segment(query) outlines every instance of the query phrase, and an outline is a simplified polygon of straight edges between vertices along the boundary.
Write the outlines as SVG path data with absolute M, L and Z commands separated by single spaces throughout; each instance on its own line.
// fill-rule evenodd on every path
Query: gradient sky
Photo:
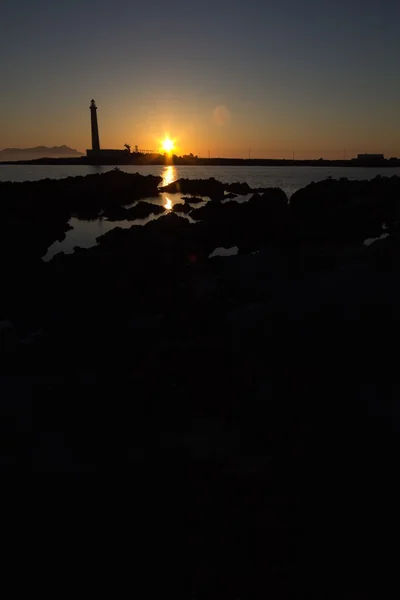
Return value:
M 274 157 L 291 156 L 294 149 L 297 157 L 343 157 L 345 147 L 349 158 L 359 152 L 383 152 L 388 156 L 400 156 L 400 77 L 400 0 L 281 0 L 277 3 L 266 0 L 152 0 L 139 2 L 132 0 L 51 0 L 3 0 L 0 21 L 0 82 L 0 148 L 64 144 L 83 151 L 90 146 L 89 104 L 92 97 L 97 103 L 102 148 L 121 148 L 127 142 L 145 149 L 159 150 L 159 141 L 167 132 L 176 140 L 179 153 L 218 156 L 248 156 L 250 147 L 252 157 Z

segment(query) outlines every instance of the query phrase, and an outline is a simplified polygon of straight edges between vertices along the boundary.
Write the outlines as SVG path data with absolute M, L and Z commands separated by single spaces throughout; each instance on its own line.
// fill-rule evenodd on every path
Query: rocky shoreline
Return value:
M 113 171 L 101 175 L 23 183 L 0 183 L 2 292 L 0 301 L 2 424 L 5 443 L 1 465 L 6 469 L 42 471 L 128 471 L 160 469 L 169 481 L 185 479 L 193 491 L 187 518 L 191 547 L 196 557 L 192 589 L 199 594 L 208 581 L 219 552 L 221 577 L 232 590 L 249 589 L 251 565 L 241 546 L 245 535 L 256 545 L 263 539 L 266 558 L 262 573 L 276 583 L 294 567 L 286 549 L 296 542 L 309 515 L 309 496 L 317 478 L 322 487 L 335 483 L 358 501 L 365 477 L 378 477 L 384 494 L 389 494 L 391 478 L 383 477 L 394 468 L 400 423 L 397 397 L 395 344 L 398 338 L 400 318 L 400 233 L 400 177 L 379 177 L 371 181 L 328 180 L 308 185 L 289 200 L 281 189 L 252 190 L 246 183 L 224 184 L 215 180 L 182 180 L 160 189 L 161 179 Z M 99 238 L 97 246 L 57 255 L 46 264 L 41 260 L 50 244 L 65 235 L 71 216 L 95 220 L 100 214 L 109 219 L 139 218 L 155 208 L 144 200 L 160 191 L 182 194 L 182 202 L 156 220 L 127 229 L 115 228 Z M 227 495 L 223 519 L 233 527 L 232 541 L 223 541 L 211 552 L 207 545 L 207 531 L 219 524 L 213 501 L 215 494 Z M 237 256 L 208 258 L 216 247 L 238 247 Z M 300 569 L 314 540 L 307 539 Z M 366 247 L 365 239 L 389 236 Z M 329 528 L 343 517 L 340 507 Z M 360 480 L 356 486 L 353 477 L 355 468 Z

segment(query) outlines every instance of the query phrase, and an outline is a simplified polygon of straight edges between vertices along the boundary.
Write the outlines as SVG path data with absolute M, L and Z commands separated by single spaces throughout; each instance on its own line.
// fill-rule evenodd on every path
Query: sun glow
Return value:
M 172 208 L 172 201 L 168 198 L 166 198 L 166 201 L 164 207 L 165 205 L 166 210 L 171 210 Z
M 170 153 L 174 150 L 174 145 L 175 147 L 174 141 L 167 137 L 165 137 L 165 138 L 162 142 L 162 147 L 164 151 L 165 152 L 169 154 Z

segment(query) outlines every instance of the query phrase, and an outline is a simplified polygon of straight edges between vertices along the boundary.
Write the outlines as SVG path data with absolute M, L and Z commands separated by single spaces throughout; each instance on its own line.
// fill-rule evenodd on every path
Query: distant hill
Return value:
M 8 161 L 31 160 L 42 158 L 57 158 L 78 157 L 83 155 L 83 153 L 64 145 L 52 147 L 40 146 L 32 148 L 7 148 L 3 150 L 0 150 L 0 161 Z

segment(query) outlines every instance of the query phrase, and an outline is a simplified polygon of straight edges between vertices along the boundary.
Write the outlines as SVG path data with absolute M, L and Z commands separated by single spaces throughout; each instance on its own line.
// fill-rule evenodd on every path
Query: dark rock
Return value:
M 182 178 L 160 189 L 160 191 L 172 193 L 177 193 L 190 194 L 210 197 L 212 199 L 220 200 L 224 198 L 224 184 L 223 184 L 212 177 L 206 180 L 198 179 L 191 180 Z
M 247 203 L 240 203 L 233 201 L 224 203 L 216 202 L 211 202 L 191 212 L 191 217 L 197 221 L 201 221 L 210 228 L 210 234 L 217 245 L 228 247 L 238 245 L 241 251 L 251 252 L 257 250 L 262 242 L 268 239 L 286 238 L 286 234 L 288 215 L 288 200 L 285 194 L 279 189 L 270 188 L 262 195 L 255 194 Z
M 115 206 L 111 207 L 108 207 L 105 211 L 103 215 L 103 216 L 107 218 L 108 221 L 116 221 L 128 219 L 127 214 L 127 209 L 121 206 Z
M 249 185 L 245 181 L 244 183 L 236 182 L 237 183 L 228 184 L 224 186 L 224 189 L 235 194 L 242 195 L 246 195 L 252 192 L 252 190 Z
M 147 176 L 125 173 L 117 169 L 101 174 L 90 175 L 83 177 L 71 177 L 55 180 L 47 179 L 23 182 L 1 182 L 0 187 L 2 227 L 0 247 L 6 246 L 16 259 L 21 255 L 21 261 L 33 260 L 45 255 L 48 247 L 54 242 L 62 238 L 69 227 L 68 222 L 72 216 L 88 219 L 97 218 L 102 212 L 109 215 L 112 220 L 124 218 L 135 218 L 134 213 L 128 214 L 121 207 L 143 197 L 156 196 L 162 177 Z
M 290 212 L 294 225 L 300 236 L 316 240 L 340 240 L 344 241 L 357 240 L 361 241 L 370 237 L 378 237 L 382 232 L 382 223 L 386 223 L 389 230 L 400 215 L 400 177 L 385 178 L 380 177 L 369 181 L 353 181 L 345 179 L 336 180 L 330 179 L 309 185 L 293 194 L 290 203 Z
M 190 230 L 190 225 L 189 221 L 185 218 L 177 215 L 172 212 L 168 212 L 165 216 L 159 219 L 152 221 L 147 224 L 145 228 L 145 232 L 150 232 L 153 234 L 156 230 L 158 234 L 162 233 L 169 237 L 172 235 L 173 238 L 178 232 L 183 230 L 188 231 Z
M 166 210 L 164 206 L 142 201 L 141 201 L 136 205 L 126 210 L 126 217 L 124 218 L 131 220 L 136 219 L 145 218 L 152 214 L 158 215 L 162 213 Z
M 140 201 L 138 204 L 128 209 L 116 206 L 106 209 L 104 216 L 110 221 L 129 220 L 133 220 L 146 217 L 152 214 L 159 214 L 165 211 L 165 207 L 148 202 Z
M 5 468 L 55 471 L 95 470 L 147 475 L 155 463 L 168 475 L 185 476 L 194 493 L 187 511 L 188 532 L 194 549 L 188 576 L 193 581 L 192 598 L 217 582 L 227 597 L 304 597 L 301 573 L 331 571 L 326 556 L 333 532 L 341 546 L 361 505 L 368 516 L 368 534 L 344 547 L 345 563 L 352 571 L 354 555 L 370 556 L 381 587 L 390 557 L 381 572 L 376 566 L 376 545 L 374 531 L 390 531 L 398 503 L 391 488 L 398 461 L 399 393 L 396 347 L 400 320 L 400 242 L 394 235 L 367 248 L 356 240 L 384 217 L 390 228 L 398 220 L 399 184 L 384 178 L 378 182 L 329 182 L 294 198 L 293 207 L 278 190 L 267 190 L 246 203 L 214 201 L 196 210 L 199 222 L 195 224 L 171 211 L 143 226 L 116 229 L 100 237 L 98 246 L 59 257 L 45 264 L 32 262 L 29 250 L 37 257 L 43 243 L 62 232 L 70 217 L 70 203 L 64 204 L 63 191 L 37 197 L 17 198 L 17 208 L 2 191 L 0 229 L 2 289 L 0 305 L 1 318 L 13 324 L 18 340 L 28 337 L 19 332 L 43 331 L 43 336 L 0 361 L 0 390 L 2 417 L 2 446 L 8 452 Z M 216 246 L 236 246 L 249 252 L 254 245 L 265 245 L 257 254 L 207 260 Z M 122 206 L 118 197 L 86 194 L 88 211 Z M 364 587 L 357 568 L 351 584 Z M 329 514 L 334 523 L 316 532 Z M 306 551 L 293 567 L 299 548 Z M 343 232 L 356 239 L 343 243 Z M 371 530 L 373 540 L 361 549 Z M 16 267 L 14 253 L 22 247 Z
M 199 208 L 192 210 L 191 217 L 196 220 L 206 220 L 210 222 L 219 222 L 222 226 L 227 219 L 232 219 L 234 215 L 238 217 L 242 207 L 236 202 L 231 202 L 224 204 L 217 202 L 208 202 L 207 204 Z
M 131 228 L 127 229 L 120 227 L 115 227 L 104 234 L 96 238 L 97 243 L 101 245 L 104 249 L 107 245 L 110 248 L 119 244 L 121 241 L 124 242 L 133 236 L 135 231 L 139 229 L 139 226 L 132 226 Z M 91 253 L 93 253 L 98 249 L 90 249 Z
M 212 245 L 210 252 L 216 247 L 230 247 L 238 245 L 238 241 L 242 239 L 243 231 L 243 216 L 245 212 L 245 205 L 233 201 L 225 203 L 215 202 L 210 202 L 203 206 L 191 212 L 191 218 L 197 221 L 202 221 L 198 230 L 203 232 L 203 239 L 207 239 L 207 246 Z
M 172 210 L 176 212 L 189 213 L 192 211 L 192 207 L 187 203 L 176 203 L 172 208 Z
M 237 197 L 234 195 L 244 195 L 248 194 L 252 191 L 247 183 L 240 183 L 224 184 L 212 177 L 206 180 L 199 179 L 199 180 L 180 179 L 160 189 L 160 191 L 173 193 L 196 194 L 200 196 L 206 196 L 214 200 L 222 200 L 225 198 L 232 198 Z M 224 193 L 226 191 L 230 193 L 225 196 Z M 192 198 L 186 201 L 193 202 Z
M 288 209 L 288 199 L 285 193 L 279 188 L 268 188 L 262 195 L 256 194 L 251 197 L 248 203 L 249 207 L 254 211 L 258 211 L 259 218 L 272 218 Z
M 192 196 L 190 197 L 182 197 L 181 199 L 185 201 L 185 203 L 190 203 L 192 204 L 204 202 L 204 199 L 200 197 Z

